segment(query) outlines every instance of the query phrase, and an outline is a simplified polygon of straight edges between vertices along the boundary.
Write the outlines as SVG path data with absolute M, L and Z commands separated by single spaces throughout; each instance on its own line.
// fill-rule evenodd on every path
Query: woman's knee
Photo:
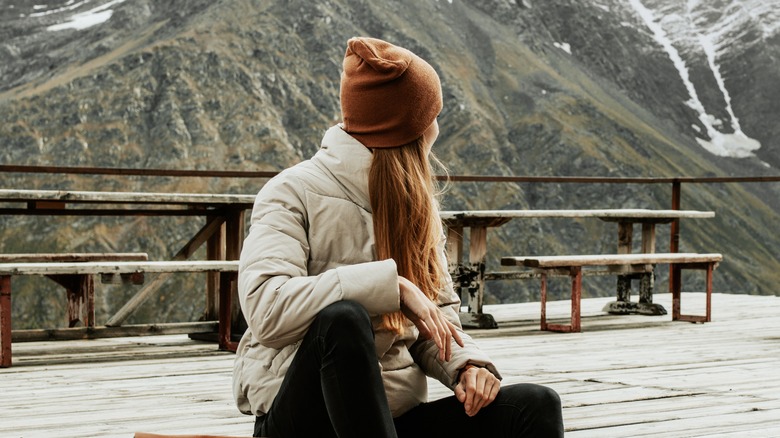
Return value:
M 372 334 L 372 328 L 370 318 L 365 308 L 360 304 L 356 302 L 347 300 L 343 300 L 334 303 L 323 309 L 318 315 L 315 320 L 315 324 L 320 325 L 328 331 L 331 331 L 351 333 L 367 331 Z
M 538 404 L 545 407 L 549 410 L 561 410 L 561 400 L 559 395 L 556 391 L 551 388 L 545 386 L 539 385 L 534 385 L 534 396 Z
M 557 392 L 551 388 L 536 384 L 525 383 L 521 384 L 510 385 L 501 389 L 506 398 L 505 402 L 535 407 L 542 411 L 561 411 L 561 399 Z
M 534 384 L 518 384 L 502 388 L 498 396 L 504 395 L 502 402 L 505 406 L 509 404 L 513 406 L 513 411 L 518 414 L 510 422 L 513 432 L 512 436 L 526 436 L 559 438 L 564 435 L 561 401 L 560 396 L 552 388 Z

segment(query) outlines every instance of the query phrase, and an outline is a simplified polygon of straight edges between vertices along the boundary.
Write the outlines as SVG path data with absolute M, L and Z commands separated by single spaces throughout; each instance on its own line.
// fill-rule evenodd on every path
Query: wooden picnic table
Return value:
M 205 242 L 207 260 L 238 260 L 244 238 L 245 212 L 253 207 L 255 196 L 242 194 L 213 194 L 91 191 L 0 189 L 0 215 L 45 216 L 202 216 L 205 223 L 179 251 L 171 257 L 169 261 L 185 261 Z M 235 284 L 226 292 L 221 284 L 221 272 L 212 271 L 208 273 L 207 283 L 205 320 L 219 320 L 219 344 L 221 349 L 235 350 L 236 343 L 232 341 L 231 332 L 243 333 L 243 325 L 237 303 Z M 107 326 L 119 326 L 150 296 L 157 290 L 171 273 L 163 272 L 141 289 L 107 322 Z M 220 304 L 229 306 L 232 311 L 225 317 L 218 310 Z M 231 330 L 231 325 L 236 326 L 235 330 Z
M 447 247 L 450 272 L 455 280 L 456 291 L 464 288 L 469 292 L 468 305 L 468 312 L 460 314 L 463 326 L 481 328 L 496 328 L 497 324 L 491 315 L 482 312 L 484 294 L 485 268 L 485 259 L 487 252 L 487 228 L 502 226 L 513 219 L 522 218 L 593 218 L 618 224 L 617 253 L 622 254 L 632 254 L 633 224 L 642 224 L 641 253 L 654 253 L 656 244 L 655 224 L 664 224 L 685 218 L 714 218 L 714 211 L 631 209 L 584 209 L 580 210 L 485 210 L 443 211 L 439 215 L 447 229 Z M 651 314 L 665 314 L 666 310 L 662 306 L 652 303 L 653 274 L 642 274 L 641 280 L 639 304 L 630 302 L 630 292 L 632 275 L 618 275 L 617 299 L 605 307 L 606 311 L 617 314 L 637 312 Z M 463 238 L 465 230 L 469 230 L 469 254 L 467 260 L 463 260 Z M 494 274 L 495 279 L 502 277 Z M 513 278 L 510 273 L 506 278 Z

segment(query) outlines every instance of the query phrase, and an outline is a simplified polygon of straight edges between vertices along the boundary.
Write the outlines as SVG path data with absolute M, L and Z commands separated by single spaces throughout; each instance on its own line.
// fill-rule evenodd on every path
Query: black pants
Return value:
M 257 417 L 254 435 L 275 438 L 310 437 L 348 437 L 375 438 L 394 437 L 409 438 L 418 436 L 427 438 L 442 437 L 448 438 L 482 436 L 489 437 L 563 437 L 563 428 L 560 399 L 553 390 L 539 385 L 521 384 L 502 387 L 495 401 L 471 418 L 465 415 L 463 405 L 453 396 L 429 403 L 423 403 L 394 420 L 391 416 L 377 361 L 370 318 L 362 305 L 349 301 L 341 301 L 325 308 L 317 317 L 306 334 L 267 416 Z

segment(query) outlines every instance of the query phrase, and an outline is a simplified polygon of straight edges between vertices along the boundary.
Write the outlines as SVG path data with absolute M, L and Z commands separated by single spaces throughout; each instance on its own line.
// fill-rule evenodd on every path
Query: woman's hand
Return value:
M 500 380 L 493 375 L 488 369 L 484 368 L 476 367 L 472 365 L 466 365 L 460 374 L 459 382 L 455 389 L 455 394 L 458 400 L 464 404 L 466 414 L 471 417 L 477 414 L 479 410 L 493 402 L 499 392 L 500 386 Z
M 443 361 L 449 361 L 451 357 L 451 341 L 453 337 L 457 344 L 463 347 L 464 345 L 455 325 L 448 321 L 437 305 L 433 302 L 414 284 L 404 277 L 399 276 L 399 284 L 401 309 L 405 316 L 413 322 L 425 339 L 432 339 L 439 349 L 439 358 Z

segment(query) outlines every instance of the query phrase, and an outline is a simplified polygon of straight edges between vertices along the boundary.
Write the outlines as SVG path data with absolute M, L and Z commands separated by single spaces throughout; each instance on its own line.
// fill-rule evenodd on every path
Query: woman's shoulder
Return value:
M 298 163 L 291 167 L 285 169 L 269 180 L 260 190 L 260 196 L 269 192 L 296 192 L 301 194 L 305 192 L 316 191 L 314 192 L 330 191 L 333 184 L 328 174 L 310 159 Z
M 275 176 L 272 180 L 276 180 L 277 183 L 293 183 L 305 188 L 321 186 L 325 181 L 329 179 L 328 176 L 321 167 L 316 164 L 314 158 L 306 160 L 286 169 Z

